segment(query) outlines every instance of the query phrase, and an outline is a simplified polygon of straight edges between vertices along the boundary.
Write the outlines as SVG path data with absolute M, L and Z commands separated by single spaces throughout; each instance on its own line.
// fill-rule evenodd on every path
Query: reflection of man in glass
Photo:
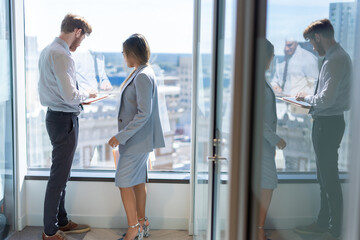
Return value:
M 334 40 L 334 30 L 332 25 L 328 19 L 323 19 L 312 23 L 304 32 L 304 38 L 310 41 L 314 48 L 324 58 L 313 96 L 303 92 L 297 93 L 296 100 L 305 101 L 312 105 L 310 112 L 314 120 L 313 125 L 312 136 L 316 159 L 318 180 L 320 184 L 321 198 L 321 205 L 319 214 L 316 222 L 308 226 L 298 227 L 296 230 L 301 233 L 309 233 L 322 234 L 319 239 L 337 239 L 341 234 L 343 207 L 343 200 L 342 191 L 339 179 L 338 162 L 338 150 L 343 137 L 345 127 L 344 114 L 350 107 L 350 88 L 352 77 L 352 63 L 350 57 L 338 43 Z
M 105 61 L 104 56 L 94 52 L 89 50 L 85 51 L 75 52 L 74 51 L 73 56 L 75 62 L 76 74 L 76 78 L 79 84 L 79 89 L 85 91 L 89 91 L 93 90 L 97 92 L 104 90 L 111 90 L 112 86 L 106 74 L 105 69 Z
M 285 58 L 283 62 L 277 61 L 275 68 L 275 73 L 271 84 L 274 89 L 276 94 L 291 96 L 295 96 L 300 91 L 306 92 L 309 94 L 313 93 L 314 83 L 316 79 L 318 74 L 317 59 L 315 55 L 308 51 L 304 49 L 299 45 L 297 41 L 289 39 L 285 41 L 285 46 L 284 50 Z

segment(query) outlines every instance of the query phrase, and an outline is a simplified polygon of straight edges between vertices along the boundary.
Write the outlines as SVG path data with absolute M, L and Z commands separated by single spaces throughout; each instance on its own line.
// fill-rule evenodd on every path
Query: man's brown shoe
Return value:
M 68 240 L 68 239 L 62 231 L 58 230 L 55 235 L 51 236 L 47 236 L 43 231 L 42 235 L 42 239 L 45 240 Z
M 73 222 L 70 220 L 66 226 L 60 227 L 59 226 L 59 230 L 60 230 L 67 234 L 74 233 L 84 233 L 90 231 L 91 229 L 89 225 L 81 224 L 77 224 Z
M 321 235 L 327 232 L 328 230 L 321 227 L 315 222 L 309 225 L 296 227 L 294 230 L 296 232 L 302 234 L 319 235 Z

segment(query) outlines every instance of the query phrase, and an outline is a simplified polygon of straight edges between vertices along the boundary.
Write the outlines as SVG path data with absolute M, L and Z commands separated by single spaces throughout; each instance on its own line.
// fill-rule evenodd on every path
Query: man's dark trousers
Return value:
M 67 214 L 65 208 L 65 190 L 67 182 L 70 176 L 70 172 L 78 140 L 78 133 L 79 129 L 78 120 L 78 113 L 71 113 L 52 111 L 49 108 L 46 115 L 46 127 L 53 148 L 52 153 L 52 163 L 45 196 L 44 209 L 44 233 L 49 236 L 54 235 L 57 231 L 59 226 L 64 226 L 68 223 Z
M 318 116 L 320 117 L 313 116 L 314 120 L 312 134 L 312 139 L 316 157 L 317 171 L 317 176 L 320 186 L 321 205 L 317 221 L 318 225 L 324 228 L 329 229 L 330 233 L 337 237 L 341 235 L 343 207 L 343 199 L 341 186 L 339 178 L 338 161 L 338 150 L 344 134 L 345 125 L 344 116 L 342 115 L 338 115 L 336 116 Z

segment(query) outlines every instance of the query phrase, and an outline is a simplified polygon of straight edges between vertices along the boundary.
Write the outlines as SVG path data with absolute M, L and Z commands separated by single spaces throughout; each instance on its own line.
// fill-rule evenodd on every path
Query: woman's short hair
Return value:
M 305 29 L 303 33 L 303 37 L 307 40 L 314 39 L 315 35 L 316 34 L 320 34 L 324 37 L 331 39 L 334 38 L 334 29 L 329 19 L 321 19 L 323 20 L 318 20 L 313 22 Z
M 74 14 L 68 13 L 64 18 L 61 24 L 61 32 L 66 33 L 70 33 L 74 32 L 75 29 L 80 29 L 82 30 L 82 34 L 90 35 L 92 31 L 92 28 L 90 24 L 82 17 Z
M 132 54 L 140 63 L 141 64 L 148 64 L 150 57 L 150 48 L 148 43 L 146 39 L 143 35 L 139 34 L 132 34 L 123 44 L 123 50 L 127 56 Z

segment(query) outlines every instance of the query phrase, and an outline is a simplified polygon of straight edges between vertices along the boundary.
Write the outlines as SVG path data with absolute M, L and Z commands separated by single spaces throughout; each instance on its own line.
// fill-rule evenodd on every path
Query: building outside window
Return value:
M 152 54 L 150 62 L 156 74 L 159 93 L 159 104 L 163 129 L 166 143 L 166 147 L 155 151 L 151 158 L 150 170 L 171 171 L 190 171 L 191 138 L 192 65 L 192 50 L 193 0 L 177 1 L 155 0 L 150 2 L 145 0 L 127 1 L 108 0 L 99 2 L 95 1 L 54 1 L 50 2 L 42 0 L 30 1 L 25 0 L 26 84 L 28 156 L 28 167 L 33 168 L 49 168 L 51 164 L 51 146 L 45 127 L 45 120 L 46 108 L 40 105 L 37 89 L 38 75 L 38 60 L 41 50 L 55 38 L 59 33 L 62 18 L 69 12 L 84 16 L 94 28 L 91 36 L 84 40 L 82 45 L 73 55 L 78 73 L 76 77 L 81 89 L 96 89 L 101 94 L 111 94 L 115 96 L 91 105 L 84 106 L 84 110 L 79 117 L 80 128 L 79 141 L 73 164 L 73 169 L 114 169 L 114 155 L 111 148 L 107 143 L 110 138 L 117 133 L 117 109 L 121 84 L 131 71 L 126 67 L 122 54 L 122 42 L 133 33 L 142 33 L 149 42 Z M 135 13 L 143 18 L 133 17 Z M 105 82 L 112 87 L 105 87 Z

